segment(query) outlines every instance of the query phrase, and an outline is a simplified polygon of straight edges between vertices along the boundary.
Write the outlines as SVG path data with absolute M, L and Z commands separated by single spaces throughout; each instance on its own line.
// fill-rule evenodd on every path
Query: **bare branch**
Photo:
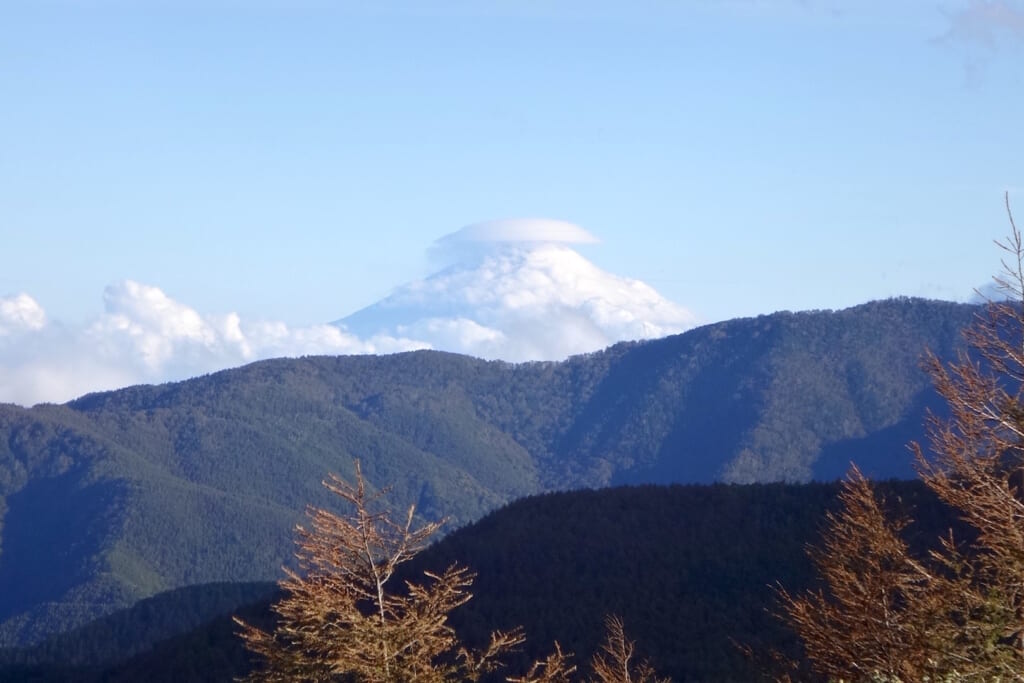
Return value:
M 591 667 L 598 683 L 667 683 L 667 679 L 658 678 L 652 666 L 645 660 L 634 664 L 635 643 L 626 636 L 621 618 L 613 614 L 605 617 L 606 637 L 599 650 L 591 659 Z

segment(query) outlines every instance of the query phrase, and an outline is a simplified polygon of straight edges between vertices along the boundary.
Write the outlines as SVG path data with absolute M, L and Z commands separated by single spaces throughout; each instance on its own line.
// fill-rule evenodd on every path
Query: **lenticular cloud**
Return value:
M 567 245 L 597 242 L 585 229 L 560 221 L 532 219 L 501 221 L 474 225 L 442 238 L 434 247 L 447 257 L 448 266 L 433 276 L 401 286 L 391 296 L 336 323 L 356 335 L 395 335 L 424 341 L 434 347 L 486 358 L 516 361 L 561 359 L 573 354 L 598 350 L 618 341 L 658 337 L 683 331 L 697 323 L 693 313 L 669 301 L 643 282 L 610 274 L 596 267 Z
M 598 243 L 598 239 L 581 227 L 565 221 L 546 219 L 506 219 L 474 224 L 441 238 L 438 243 L 471 243 L 475 242 L 492 243 L 510 242 L 527 243 L 552 243 L 575 244 Z
M 237 313 L 207 314 L 172 298 L 157 287 L 129 280 L 111 286 L 103 292 L 103 312 L 84 326 L 70 327 L 49 320 L 43 308 L 28 293 L 0 299 L 0 401 L 24 404 L 65 401 L 85 393 L 136 384 L 177 380 L 265 358 L 302 355 L 388 353 L 425 347 L 508 361 L 556 360 L 578 353 L 598 350 L 618 341 L 658 337 L 692 328 L 696 317 L 639 281 L 607 273 L 585 259 L 570 246 L 598 242 L 586 229 L 561 221 L 530 219 L 498 221 L 470 226 L 437 241 L 433 255 L 443 257 L 444 267 L 433 276 L 398 287 L 391 296 L 336 323 L 293 327 L 280 322 L 242 319 Z
M 565 221 L 536 218 L 524 219 L 506 219 L 473 224 L 435 240 L 430 250 L 430 257 L 441 266 L 455 264 L 464 266 L 475 264 L 487 256 L 515 244 L 521 248 L 530 245 L 536 246 L 546 244 L 592 244 L 600 242 L 597 238 L 581 227 Z

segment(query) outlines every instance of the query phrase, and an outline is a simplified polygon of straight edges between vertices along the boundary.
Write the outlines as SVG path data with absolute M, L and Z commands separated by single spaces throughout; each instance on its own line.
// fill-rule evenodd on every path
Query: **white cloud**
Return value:
M 25 293 L 21 293 L 12 297 L 0 298 L 0 336 L 6 336 L 28 331 L 40 330 L 46 323 L 45 311 L 34 299 Z
M 73 329 L 46 322 L 45 311 L 27 294 L 0 301 L 0 363 L 0 401 L 29 405 L 39 402 L 62 402 L 91 391 L 111 389 L 133 384 L 177 380 L 264 358 L 301 355 L 392 352 L 427 347 L 426 343 L 403 338 L 378 335 L 362 340 L 330 324 L 294 328 L 279 322 L 242 320 L 237 314 L 205 315 L 165 294 L 159 288 L 128 280 L 105 289 L 103 313 L 85 326 Z
M 476 262 L 502 245 L 577 244 L 594 244 L 600 241 L 596 237 L 580 226 L 565 221 L 540 218 L 522 218 L 497 220 L 473 224 L 437 239 L 430 249 L 430 256 L 439 265 Z
M 178 380 L 265 358 L 321 354 L 389 353 L 417 348 L 432 348 L 509 361 L 561 359 L 573 354 L 595 351 L 619 341 L 658 337 L 685 330 L 697 323 L 693 313 L 666 300 L 645 283 L 602 271 L 568 246 L 598 241 L 580 227 L 560 221 L 529 219 L 473 225 L 438 241 L 449 246 L 471 246 L 470 250 L 451 249 L 448 255 L 459 259 L 431 277 L 404 285 L 384 300 L 337 323 L 291 327 L 282 322 L 244 319 L 236 313 L 207 314 L 176 300 L 158 288 L 130 280 L 111 285 L 103 292 L 103 312 L 85 325 L 70 327 L 48 320 L 43 308 L 26 293 L 0 300 L 0 401 L 27 404 L 65 401 L 92 391 L 112 389 L 132 384 Z
M 411 338 L 431 340 L 431 347 L 446 350 L 462 350 L 473 349 L 479 351 L 475 355 L 494 358 L 506 340 L 506 336 L 502 331 L 484 326 L 473 320 L 464 317 L 448 318 L 435 318 L 418 319 L 410 324 L 397 325 L 397 333 Z
M 643 282 L 606 273 L 564 244 L 496 239 L 487 248 L 434 275 L 398 288 L 391 296 L 338 322 L 357 334 L 397 334 L 427 341 L 437 348 L 483 357 L 516 361 L 561 359 L 573 354 L 598 350 L 618 341 L 658 337 L 683 331 L 697 324 L 693 313 L 667 300 Z
M 486 242 L 490 243 L 501 242 L 566 243 L 576 244 L 600 242 L 597 238 L 581 227 L 565 221 L 537 218 L 507 219 L 491 221 L 469 225 L 455 232 L 440 238 L 439 242 Z

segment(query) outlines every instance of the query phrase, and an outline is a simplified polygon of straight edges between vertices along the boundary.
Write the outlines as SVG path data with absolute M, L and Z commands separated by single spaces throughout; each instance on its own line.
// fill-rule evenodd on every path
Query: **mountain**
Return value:
M 452 612 L 451 622 L 465 642 L 485 643 L 491 629 L 523 626 L 528 639 L 505 673 L 513 673 L 550 651 L 555 640 L 585 663 L 602 637 L 602 621 L 607 613 L 620 614 L 642 657 L 649 657 L 660 673 L 678 681 L 755 681 L 771 671 L 767 653 L 773 649 L 799 658 L 797 639 L 773 614 L 777 606 L 772 587 L 781 583 L 793 592 L 810 586 L 814 575 L 804 547 L 816 541 L 825 512 L 836 507 L 836 484 L 717 486 L 644 486 L 550 494 L 521 499 L 444 538 L 412 560 L 398 580 L 459 563 L 477 572 L 472 601 Z M 0 653 L 0 680 L 109 681 L 227 681 L 246 672 L 248 659 L 229 617 L 217 617 L 194 629 L 196 605 L 221 606 L 228 595 L 225 586 L 199 586 L 153 599 L 32 650 Z M 897 511 L 912 511 L 917 521 L 907 529 L 909 542 L 920 548 L 928 547 L 955 522 L 955 516 L 917 481 L 884 483 L 880 489 Z M 233 608 L 247 620 L 270 626 L 269 606 L 272 584 L 245 588 L 263 591 L 253 606 Z M 173 615 L 181 620 L 183 634 L 154 643 L 152 622 L 167 623 Z M 759 656 L 745 658 L 737 644 L 748 645 Z
M 332 503 L 319 483 L 328 471 L 351 477 L 356 456 L 372 484 L 392 486 L 396 504 L 417 503 L 424 517 L 450 516 L 453 528 L 470 522 L 512 499 L 544 491 L 627 483 L 804 481 L 839 476 L 852 458 L 878 477 L 907 476 L 912 472 L 905 440 L 920 437 L 924 409 L 938 404 L 918 363 L 925 346 L 948 358 L 960 344 L 960 330 L 978 309 L 965 305 L 901 298 L 834 312 L 784 313 L 714 324 L 658 340 L 618 344 L 606 350 L 557 362 L 513 364 L 429 351 L 383 356 L 347 356 L 265 361 L 183 382 L 88 395 L 64 405 L 0 406 L 0 630 L 0 643 L 32 643 L 166 590 L 193 584 L 274 579 L 291 556 L 291 531 L 305 505 Z
M 275 583 L 261 582 L 257 583 L 230 583 L 202 584 L 166 591 L 73 630 L 50 637 L 37 646 L 21 649 L 0 649 L 0 681 L 15 677 L 8 671 L 14 667 L 43 665 L 91 669 L 126 659 L 145 652 L 162 642 L 206 625 L 215 618 L 227 616 L 250 604 L 267 601 L 279 592 Z
M 490 359 L 514 361 L 563 359 L 570 355 L 594 351 L 618 341 L 655 338 L 693 328 L 697 319 L 691 312 L 667 300 L 643 282 L 607 273 L 563 243 L 494 243 L 484 250 L 459 250 L 459 260 L 429 277 L 404 285 L 382 300 L 334 323 L 363 339 L 387 338 L 423 342 L 432 347 Z
M 434 242 L 432 263 L 440 272 L 399 288 L 383 301 L 333 324 L 292 325 L 236 313 L 204 313 L 153 285 L 131 280 L 112 283 L 103 291 L 103 312 L 89 321 L 67 324 L 51 319 L 41 304 L 27 294 L 0 298 L 0 400 L 27 405 L 65 401 L 88 392 L 143 383 L 162 383 L 269 358 L 346 354 L 389 353 L 429 348 L 507 361 L 561 360 L 572 354 L 597 351 L 619 341 L 661 337 L 694 327 L 696 319 L 690 312 L 670 302 L 642 282 L 604 272 L 568 246 L 598 241 L 581 227 L 562 221 L 539 219 L 515 219 L 471 225 Z

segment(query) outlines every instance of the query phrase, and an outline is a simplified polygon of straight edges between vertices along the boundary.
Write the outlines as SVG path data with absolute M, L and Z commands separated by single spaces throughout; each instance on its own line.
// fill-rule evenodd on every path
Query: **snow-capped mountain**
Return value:
M 445 266 L 433 276 L 401 286 L 386 299 L 332 324 L 287 325 L 283 322 L 242 316 L 237 313 L 207 313 L 175 299 L 156 286 L 130 280 L 111 284 L 103 293 L 103 312 L 83 324 L 68 325 L 51 319 L 41 305 L 26 292 L 0 298 L 0 401 L 28 405 L 42 401 L 61 402 L 82 394 L 134 384 L 173 381 L 266 358 L 303 355 L 384 353 L 429 348 L 513 361 L 563 358 L 571 354 L 599 350 L 617 341 L 664 336 L 694 326 L 692 313 L 666 300 L 644 283 L 604 272 L 569 246 L 598 241 L 579 226 L 561 221 L 531 219 L 498 221 L 470 226 L 436 241 L 432 252 Z
M 502 221 L 472 226 L 438 241 L 443 250 L 457 253 L 457 262 L 424 279 L 401 286 L 388 297 L 335 323 L 358 338 L 389 337 L 415 341 L 432 348 L 512 361 L 561 359 L 573 354 L 599 350 L 618 341 L 659 337 L 693 328 L 697 321 L 691 312 L 667 300 L 643 282 L 603 271 L 566 244 L 595 241 L 585 230 L 564 222 L 532 220 Z

